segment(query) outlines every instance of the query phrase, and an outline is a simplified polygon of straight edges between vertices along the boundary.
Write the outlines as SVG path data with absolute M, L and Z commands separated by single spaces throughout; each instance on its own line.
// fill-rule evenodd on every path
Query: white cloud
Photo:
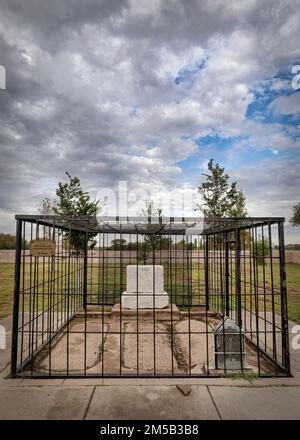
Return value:
M 276 114 L 289 115 L 300 113 L 300 93 L 294 93 L 294 94 L 287 96 L 281 96 L 272 101 L 270 105 L 269 106 L 270 110 L 274 111 Z
M 118 180 L 128 180 L 129 187 L 157 188 L 157 194 L 175 187 L 186 191 L 185 182 L 189 180 L 179 163 L 196 155 L 196 162 L 206 164 L 207 151 L 204 158 L 191 138 L 214 134 L 226 137 L 244 135 L 235 145 L 230 154 L 250 148 L 277 152 L 296 152 L 300 145 L 295 136 L 296 127 L 283 128 L 280 124 L 263 124 L 260 120 L 250 121 L 245 118 L 248 106 L 255 99 L 251 90 L 259 83 L 275 75 L 299 58 L 300 7 L 298 1 L 287 3 L 273 1 L 257 4 L 255 0 L 241 2 L 205 1 L 104 1 L 88 0 L 86 4 L 65 0 L 56 5 L 44 2 L 37 6 L 35 1 L 17 2 L 18 8 L 5 1 L 1 7 L 0 30 L 0 52 L 7 69 L 9 87 L 4 99 L 0 96 L 2 189 L 1 205 L 6 213 L 24 209 L 33 211 L 43 194 L 53 192 L 58 180 L 63 179 L 65 169 L 80 176 L 85 186 L 95 193 L 102 187 L 116 187 Z M 273 111 L 282 114 L 299 112 L 298 93 L 288 97 L 277 98 L 270 106 Z M 205 57 L 205 67 L 176 86 L 175 79 L 179 71 L 193 67 Z M 289 180 L 280 179 L 276 197 L 284 198 Z M 263 192 L 261 197 L 251 212 L 258 214 L 263 208 Z M 286 89 L 286 81 L 273 81 L 273 90 Z M 246 189 L 251 187 L 251 178 L 243 183 Z M 129 116 L 133 108 L 137 108 L 135 117 Z M 297 196 L 294 192 L 289 201 L 294 202 Z M 291 171 L 297 164 L 290 162 Z

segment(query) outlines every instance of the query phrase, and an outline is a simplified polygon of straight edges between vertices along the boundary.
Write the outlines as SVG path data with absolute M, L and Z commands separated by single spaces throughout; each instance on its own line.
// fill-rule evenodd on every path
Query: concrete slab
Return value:
M 123 357 L 124 367 L 136 372 L 138 367 L 140 373 L 145 372 L 155 374 L 172 374 L 172 369 L 175 370 L 177 366 L 176 360 L 173 355 L 170 344 L 169 335 L 167 328 L 163 323 L 148 321 L 140 321 L 137 328 L 137 322 L 129 322 L 124 325 L 125 334 L 124 338 Z
M 11 387 L 17 386 L 17 387 L 21 385 L 23 380 L 22 379 L 14 378 L 9 378 L 1 377 L 0 382 L 0 387 L 5 386 L 13 386 Z
M 213 399 L 221 415 L 222 419 L 228 419 L 232 420 L 239 419 L 266 419 L 270 420 L 283 419 L 287 420 L 300 419 L 300 387 L 291 387 L 287 388 L 283 387 L 249 388 L 220 387 L 210 386 L 209 389 Z
M 237 386 L 254 386 L 261 387 L 278 385 L 291 386 L 300 385 L 300 350 L 294 350 L 291 345 L 291 359 L 293 378 L 273 378 L 275 379 L 261 378 L 250 382 L 246 380 L 217 379 L 209 378 L 197 379 L 189 378 L 183 379 L 187 383 L 196 385 Z M 0 350 L 0 386 L 13 386 L 22 384 L 19 379 L 14 379 L 8 382 L 5 378 L 10 372 L 9 364 L 10 358 L 11 317 L 9 317 L 0 321 L 0 322 L 7 330 L 7 346 L 6 350 Z M 112 335 L 108 336 L 112 339 L 111 343 L 106 345 L 104 355 L 106 361 L 104 371 L 106 373 L 119 374 L 120 370 L 120 335 Z M 67 379 L 66 383 L 71 387 L 74 380 L 74 385 L 81 384 L 89 385 L 90 384 L 107 384 L 118 385 L 122 384 L 132 385 L 133 379 L 86 379 Z M 161 384 L 176 385 L 179 379 L 160 379 L 150 378 L 148 379 L 134 379 L 134 383 L 145 385 L 151 384 L 156 385 Z M 102 374 L 102 365 L 101 363 L 90 369 L 90 373 Z M 112 320 L 116 323 L 112 331 L 120 331 L 120 322 L 115 315 Z M 97 319 L 99 324 L 101 320 L 101 316 L 97 316 L 93 317 L 89 317 L 87 321 L 88 331 L 92 330 L 89 326 L 90 319 Z M 297 324 L 289 321 L 290 340 L 293 336 L 291 332 L 292 327 Z M 40 384 L 48 385 L 48 379 L 41 379 Z M 28 379 L 28 385 L 36 383 L 34 380 Z M 111 363 L 112 359 L 111 353 L 114 355 L 114 364 Z M 49 386 L 55 383 L 50 379 Z M 65 352 L 61 358 L 65 360 Z M 27 315 L 25 314 L 25 323 L 27 320 Z M 27 379 L 23 382 L 26 386 Z M 190 315 L 196 318 L 196 315 Z M 27 345 L 25 340 L 24 346 Z M 122 351 L 123 347 L 121 343 Z
M 119 374 L 121 369 L 121 359 L 120 355 L 122 347 L 122 335 L 119 334 L 122 329 L 119 319 L 112 317 L 109 322 L 109 332 L 105 341 L 104 349 L 102 355 L 102 361 L 101 366 L 99 365 L 94 367 L 89 371 L 93 373 L 96 370 L 101 367 L 101 373 L 110 374 Z
M 84 370 L 85 360 L 87 369 L 91 368 L 101 361 L 101 350 L 109 326 L 99 318 L 96 318 L 88 320 L 85 324 L 84 320 L 78 319 L 73 320 L 69 326 L 68 333 L 66 330 L 53 340 L 51 351 L 51 361 L 47 351 L 45 356 L 44 352 L 41 353 L 40 360 L 37 358 L 35 371 L 48 371 L 51 363 L 51 372 L 67 372 L 67 353 L 68 355 L 68 368 L 69 372 L 79 372 Z M 87 332 L 85 338 L 85 325 Z
M 116 386 L 114 387 L 104 387 L 96 388 L 87 414 L 87 419 L 106 420 L 144 420 L 153 420 L 157 419 L 162 420 L 187 420 L 196 419 L 200 420 L 209 419 L 220 419 L 212 400 L 206 387 L 196 387 L 187 397 L 177 391 L 176 385 L 171 387 L 163 386 L 156 388 L 148 386 L 143 387 L 133 386 L 129 387 L 123 386 Z
M 111 316 L 123 321 L 125 321 L 129 319 L 137 321 L 140 320 L 144 320 L 175 321 L 179 321 L 181 318 L 181 313 L 178 308 L 175 304 L 171 304 L 167 307 L 163 309 L 139 309 L 133 310 L 121 308 L 120 304 L 115 304 L 112 308 L 111 312 Z
M 67 419 L 75 420 L 78 419 L 83 419 L 86 411 L 93 391 L 93 387 L 42 387 L 2 387 L 0 395 L 0 420 L 44 420 Z
M 126 377 L 118 378 L 93 378 L 71 379 L 65 379 L 63 382 L 63 386 L 78 386 L 76 385 L 85 386 L 93 385 L 114 386 L 149 386 L 153 387 L 168 386 L 175 386 L 178 384 L 182 384 L 194 386 L 202 386 L 213 385 L 217 386 L 252 387 L 255 381 L 251 382 L 248 380 L 242 379 L 208 378 L 193 378 L 186 376 L 179 378 L 135 378 L 137 377 L 131 378 Z
M 300 378 L 298 377 L 274 377 L 270 378 L 258 378 L 256 379 L 252 382 L 254 387 L 265 387 L 272 386 L 281 387 L 296 386 L 300 386 Z
M 53 379 L 45 378 L 46 379 L 42 378 L 41 379 L 37 378 L 24 378 L 26 379 L 21 379 L 21 382 L 19 386 L 26 387 L 34 387 L 49 386 L 53 386 L 58 387 L 62 385 L 64 381 L 64 379 L 59 379 L 51 378 Z M 12 381 L 16 379 L 10 379 Z M 75 385 L 74 383 L 73 386 Z
M 214 361 L 214 337 L 213 333 L 208 333 L 207 336 L 205 331 L 212 332 L 212 328 L 210 326 L 206 327 L 206 323 L 195 319 L 186 319 L 178 323 L 175 328 L 176 330 L 176 337 L 184 355 L 188 368 L 192 370 L 192 374 L 198 373 L 200 374 L 205 372 L 205 365 L 211 365 Z
M 22 338 L 19 333 L 18 344 L 18 362 L 21 363 L 21 351 L 22 353 L 22 362 L 29 356 L 29 326 L 30 316 L 28 312 L 19 313 L 19 327 L 24 326 L 24 333 Z M 12 315 L 0 320 L 0 325 L 5 328 L 6 336 L 6 349 L 0 349 L 0 372 L 2 373 L 10 363 L 11 353 L 12 325 Z M 49 317 L 47 313 L 46 315 L 35 318 L 35 330 L 38 330 L 38 335 L 35 341 L 36 346 L 39 346 L 47 337 L 47 332 L 49 329 L 48 321 Z M 64 319 L 62 313 L 56 312 L 52 312 L 51 317 L 53 322 L 52 327 L 53 331 L 63 323 Z

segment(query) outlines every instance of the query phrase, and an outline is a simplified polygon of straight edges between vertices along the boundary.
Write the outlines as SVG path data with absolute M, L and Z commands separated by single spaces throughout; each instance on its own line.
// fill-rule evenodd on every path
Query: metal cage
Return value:
M 216 377 L 238 373 L 262 376 L 289 376 L 290 372 L 284 244 L 284 218 L 199 219 L 195 218 L 103 218 L 17 215 L 15 279 L 11 364 L 11 376 L 17 377 Z M 127 289 L 127 266 L 136 267 L 136 301 L 142 301 L 140 269 L 150 265 L 153 272 L 153 306 L 127 308 L 122 305 L 122 296 Z M 168 306 L 157 308 L 158 291 L 155 293 L 157 266 L 162 266 L 164 292 L 167 296 Z M 34 253 L 31 245 L 35 240 L 55 243 L 55 250 L 50 256 Z

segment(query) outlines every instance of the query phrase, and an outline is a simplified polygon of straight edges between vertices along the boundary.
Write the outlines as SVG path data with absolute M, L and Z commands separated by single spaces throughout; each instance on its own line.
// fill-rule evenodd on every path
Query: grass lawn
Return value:
M 290 263 L 286 265 L 287 279 L 289 319 L 294 321 L 300 324 L 300 264 Z M 2 263 L 0 265 L 0 318 L 4 318 L 12 313 L 13 297 L 14 271 L 14 264 Z M 203 267 L 201 270 L 193 269 L 192 274 L 192 291 L 195 296 L 200 288 L 203 298 L 204 290 L 204 276 Z M 115 285 L 119 285 L 120 281 L 120 275 L 115 272 L 115 269 L 110 267 L 107 273 L 105 288 L 104 290 L 113 296 L 112 291 L 115 290 Z M 88 280 L 89 288 L 89 292 L 96 294 L 98 289 L 99 274 L 101 279 L 102 273 L 97 272 L 97 268 L 93 268 L 92 273 L 90 270 Z M 63 280 L 64 279 L 59 276 L 63 274 L 63 269 L 65 270 L 62 265 L 57 265 L 54 277 L 57 277 L 56 287 L 56 291 L 64 292 L 67 290 Z M 264 267 L 259 265 L 258 272 L 259 285 L 262 285 L 264 277 L 266 281 L 266 287 L 271 287 L 268 278 L 269 264 Z M 186 282 L 186 276 L 180 268 L 177 268 L 176 277 L 176 283 L 179 291 Z M 50 278 L 47 265 L 42 271 L 42 264 L 36 272 L 36 274 L 39 278 L 39 282 L 46 281 Z M 277 270 L 274 270 L 274 286 L 276 290 L 279 285 L 279 274 Z M 25 287 L 29 286 L 30 276 L 26 267 Z M 259 301 L 261 305 L 263 301 L 262 295 L 259 295 Z M 39 295 L 38 304 L 42 304 L 41 295 Z M 166 286 L 168 277 L 166 272 L 165 279 Z M 279 313 L 279 306 L 276 306 L 276 312 Z M 35 274 L 31 273 L 32 280 Z M 125 282 L 125 270 L 123 277 Z M 27 304 L 24 309 L 28 308 Z M 242 274 L 242 282 L 243 280 L 243 272 Z M 165 290 L 169 290 L 167 286 Z

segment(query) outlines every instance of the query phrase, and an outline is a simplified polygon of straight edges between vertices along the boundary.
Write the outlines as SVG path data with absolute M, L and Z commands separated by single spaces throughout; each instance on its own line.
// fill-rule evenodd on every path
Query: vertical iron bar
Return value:
M 285 261 L 284 238 L 284 226 L 283 222 L 279 222 L 278 225 L 279 254 L 280 262 L 280 281 L 281 303 L 281 309 L 282 331 L 282 356 L 283 366 L 286 374 L 289 376 L 291 375 L 290 368 L 289 339 L 288 330 L 288 321 L 287 298 L 286 280 Z
M 122 342 L 123 344 L 123 338 L 126 330 L 124 325 L 123 316 L 122 301 L 120 297 L 120 307 L 119 328 L 119 354 L 120 366 L 119 375 L 122 376 L 122 351 L 123 347 Z M 120 222 L 120 229 L 119 234 L 121 247 L 120 245 L 120 280 L 121 292 L 123 292 L 124 291 L 123 286 L 123 279 L 124 275 L 123 271 L 124 265 L 123 241 L 123 239 L 122 222 L 121 224 Z M 126 259 L 125 261 L 125 269 L 126 267 Z M 127 280 L 127 275 L 126 277 L 126 282 Z M 104 242 L 104 237 L 103 240 Z M 138 297 L 138 292 L 137 295 Z
M 84 296 L 83 300 L 84 308 L 84 376 L 86 376 L 87 362 L 87 293 L 88 271 L 88 239 L 89 239 L 87 230 L 86 232 L 85 230 L 84 237 L 84 281 L 83 292 Z
M 242 324 L 241 309 L 241 285 L 240 254 L 240 230 L 236 228 L 236 265 L 235 269 L 236 287 L 236 296 L 237 318 L 237 323 L 240 328 L 241 328 Z
M 86 231 L 84 234 L 84 264 L 83 283 L 83 304 L 85 312 L 86 312 L 87 304 L 87 276 L 88 250 L 88 236 L 87 238 L 88 233 Z
M 258 278 L 258 261 L 257 238 L 257 226 L 254 226 L 252 221 L 252 237 L 253 259 L 253 272 L 254 292 L 254 296 L 255 318 L 256 335 L 257 353 L 257 358 L 258 372 L 259 376 L 261 375 L 260 362 L 260 341 L 259 318 L 259 306 L 258 297 L 259 293 Z
M 172 262 L 173 264 L 172 247 L 172 224 L 170 221 L 169 236 L 169 243 L 168 245 L 169 249 L 168 254 L 169 252 L 169 273 L 168 294 L 170 295 L 171 309 L 171 322 L 170 326 L 171 336 L 171 358 L 172 374 L 173 377 L 174 373 L 174 334 L 173 313 L 173 272 L 172 274 L 173 269 Z M 176 252 L 177 242 L 176 235 L 175 237 L 175 255 L 176 257 Z M 175 279 L 175 306 L 176 304 L 176 277 Z M 176 263 L 176 258 L 175 260 L 175 265 Z
M 228 232 L 226 232 L 225 235 L 225 310 L 226 316 L 230 317 L 229 316 L 229 249 L 228 236 Z
M 11 376 L 15 378 L 17 371 L 17 366 L 18 344 L 18 332 L 19 310 L 19 301 L 20 279 L 21 251 L 22 239 L 22 221 L 18 219 L 16 226 L 16 242 L 15 265 L 15 274 L 14 293 L 13 316 L 12 340 L 11 363 Z
M 205 258 L 204 262 L 205 266 L 205 300 L 206 310 L 210 309 L 209 308 L 209 266 L 208 268 L 209 260 L 209 243 L 208 241 L 209 237 L 207 234 L 205 237 Z
M 277 349 L 276 334 L 275 313 L 275 304 L 274 285 L 274 281 L 273 262 L 272 241 L 272 235 L 271 224 L 269 221 L 268 226 L 268 240 L 269 244 L 270 264 L 270 269 L 271 287 L 272 309 L 272 320 L 273 352 L 273 357 L 275 361 L 276 364 L 277 362 Z

